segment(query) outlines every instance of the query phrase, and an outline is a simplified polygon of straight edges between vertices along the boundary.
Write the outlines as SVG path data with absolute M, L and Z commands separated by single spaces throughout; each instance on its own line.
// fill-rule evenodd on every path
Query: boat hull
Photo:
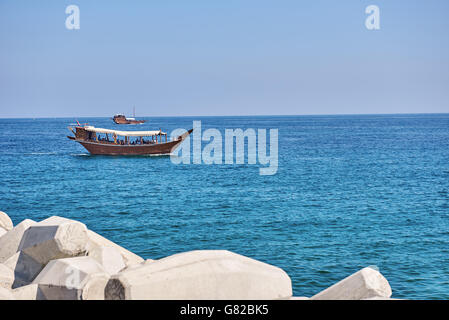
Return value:
M 119 118 L 115 119 L 112 120 L 117 124 L 142 124 L 146 122 L 146 120 L 131 120 Z
M 149 144 L 139 145 L 121 145 L 113 143 L 106 143 L 102 142 L 88 141 L 80 139 L 76 139 L 73 137 L 68 137 L 71 139 L 79 143 L 90 153 L 94 155 L 118 155 L 122 156 L 133 155 L 154 155 L 169 154 L 175 150 L 183 141 L 184 139 L 188 137 L 193 130 L 190 130 L 176 140 L 168 142 L 160 143 Z

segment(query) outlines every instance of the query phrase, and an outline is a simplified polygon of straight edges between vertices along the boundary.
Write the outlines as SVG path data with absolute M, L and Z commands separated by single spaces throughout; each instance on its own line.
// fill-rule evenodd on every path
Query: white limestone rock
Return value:
M 13 225 L 12 221 L 9 216 L 5 213 L 1 211 L 0 212 L 0 228 L 2 228 L 6 230 L 7 231 L 9 231 L 13 229 Z
M 145 264 L 140 267 L 124 271 L 111 277 L 105 289 L 105 299 L 135 300 L 156 300 L 160 299 L 179 300 L 217 299 L 215 300 L 278 299 L 287 298 L 292 296 L 291 280 L 283 270 L 274 266 L 227 251 L 221 250 L 204 250 L 181 253 Z
M 111 275 L 118 273 L 126 267 L 124 260 L 122 256 L 118 250 L 114 247 L 109 247 L 101 246 L 99 247 L 95 247 L 89 251 L 88 256 L 93 258 L 102 265 L 106 272 Z
M 12 286 L 13 289 L 30 284 L 43 268 L 45 265 L 42 264 L 36 261 L 23 252 L 17 252 L 7 260 L 3 264 L 13 271 L 14 276 L 14 280 Z
M 24 233 L 33 225 L 37 222 L 27 219 L 17 225 L 1 237 L 0 238 L 0 263 L 2 263 L 17 252 L 19 248 Z
M 144 261 L 144 259 L 124 248 L 107 239 L 96 233 L 90 230 L 87 231 L 88 237 L 88 241 L 87 252 L 90 252 L 94 250 L 99 247 L 111 247 L 117 249 L 123 257 L 124 262 L 127 267 L 134 265 L 138 265 Z
M 110 276 L 106 273 L 104 269 L 93 257 L 84 256 L 80 257 L 51 260 L 31 284 L 37 284 L 43 296 L 48 300 L 104 300 L 104 290 Z
M 3 264 L 0 264 L 0 287 L 7 289 L 11 289 L 14 281 L 14 272 L 9 268 Z
M 0 287 L 0 300 L 14 300 L 14 297 L 11 291 L 2 287 Z
M 7 230 L 3 229 L 5 228 L 0 227 L 0 238 L 5 234 L 7 233 Z
M 12 293 L 15 300 L 45 300 L 45 296 L 44 296 L 39 288 L 39 285 L 35 284 L 32 284 L 24 286 L 12 290 Z
M 310 300 L 358 300 L 367 299 L 373 297 L 382 297 L 387 298 L 391 297 L 392 291 L 387 279 L 379 272 L 371 268 L 367 267 L 357 272 L 315 295 Z
M 77 221 L 72 220 L 56 216 L 51 217 L 33 225 L 25 232 L 19 247 L 19 251 L 21 251 L 34 260 L 44 266 L 51 260 L 77 256 L 85 254 L 87 242 L 87 229 L 85 225 Z

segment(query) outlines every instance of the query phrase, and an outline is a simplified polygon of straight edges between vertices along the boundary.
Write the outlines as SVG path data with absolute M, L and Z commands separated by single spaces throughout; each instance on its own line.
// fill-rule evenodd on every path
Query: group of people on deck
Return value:
M 135 140 L 131 141 L 130 140 L 127 144 L 125 141 L 126 140 L 117 139 L 115 136 L 116 143 L 120 145 L 127 145 L 125 144 L 132 145 L 151 144 L 157 143 L 153 140 L 146 140 L 143 138 L 139 138 Z M 98 137 L 98 141 L 103 142 L 112 142 L 114 141 L 110 141 L 107 137 Z
M 146 140 L 142 138 L 142 140 L 136 140 L 129 142 L 130 145 L 134 145 L 147 144 L 154 144 L 155 142 L 150 140 Z

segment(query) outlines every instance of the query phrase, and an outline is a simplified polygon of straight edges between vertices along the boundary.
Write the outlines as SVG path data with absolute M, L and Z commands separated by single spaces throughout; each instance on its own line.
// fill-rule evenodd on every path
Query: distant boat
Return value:
M 142 124 L 146 122 L 146 120 L 137 120 L 134 118 L 127 118 L 125 115 L 121 114 L 117 114 L 111 119 L 117 124 Z
M 122 131 L 106 129 L 85 125 L 77 125 L 74 131 L 70 126 L 69 128 L 75 136 L 66 136 L 71 140 L 78 142 L 92 154 L 97 155 L 146 155 L 169 154 L 178 147 L 180 143 L 192 133 L 193 129 L 176 138 L 172 141 L 168 141 L 167 134 L 160 130 L 152 131 Z
M 142 124 L 146 122 L 146 120 L 136 120 L 135 117 L 135 107 L 133 107 L 133 116 L 132 118 L 128 118 L 123 114 L 118 114 L 114 115 L 113 120 L 116 124 Z

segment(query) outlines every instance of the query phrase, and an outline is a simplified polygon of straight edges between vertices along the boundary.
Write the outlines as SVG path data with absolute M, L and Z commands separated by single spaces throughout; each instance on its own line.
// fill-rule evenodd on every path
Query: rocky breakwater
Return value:
M 173 300 L 179 299 L 188 300 L 205 299 L 241 300 L 300 299 L 308 300 L 331 299 L 389 299 L 392 292 L 387 280 L 377 270 L 365 268 L 310 298 L 304 297 L 292 297 L 292 287 L 290 278 L 282 269 L 238 254 L 223 250 L 203 250 L 180 253 L 157 260 L 144 259 L 88 229 L 83 223 L 57 216 L 53 216 L 39 222 L 27 219 L 14 226 L 6 213 L 0 211 L 0 300 L 100 300 L 107 299 L 130 300 L 162 299 Z

